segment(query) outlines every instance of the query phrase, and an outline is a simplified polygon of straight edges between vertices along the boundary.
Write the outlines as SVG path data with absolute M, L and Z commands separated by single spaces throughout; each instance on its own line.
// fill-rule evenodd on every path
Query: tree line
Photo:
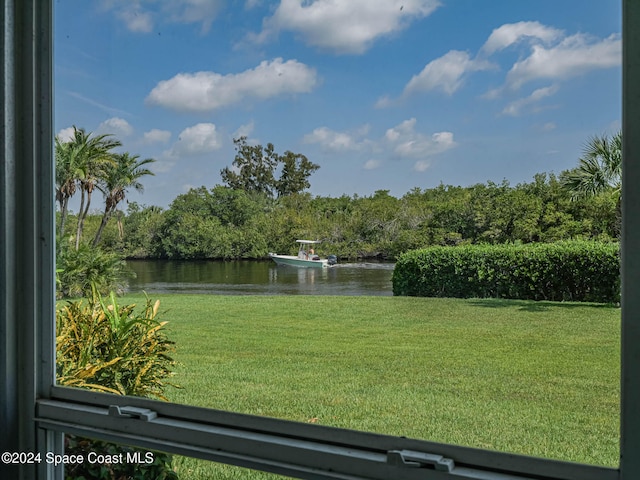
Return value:
M 557 176 L 541 173 L 533 181 L 512 186 L 506 180 L 498 184 L 491 182 L 466 187 L 443 185 L 429 189 L 415 189 L 398 198 L 383 189 L 369 196 L 315 197 L 307 193 L 271 198 L 220 185 L 211 188 L 199 187 L 177 197 L 167 209 L 130 203 L 124 216 L 122 239 L 114 225 L 104 233 L 104 246 L 129 258 L 206 259 L 263 258 L 270 252 L 289 253 L 296 238 L 321 239 L 321 254 L 333 253 L 343 258 L 394 258 L 405 251 L 432 245 L 449 245 L 552 242 L 569 239 L 615 240 L 617 233 L 616 197 L 609 192 L 573 200 Z M 91 228 L 97 229 L 99 224 L 97 215 Z
M 91 137 L 79 129 L 75 129 L 76 140 L 68 143 L 56 142 L 56 159 L 72 157 L 82 166 L 87 152 L 93 150 L 93 162 L 114 173 L 121 161 L 120 180 L 107 183 L 105 175 L 90 176 L 80 166 L 66 178 L 76 178 L 75 182 L 63 183 L 65 169 L 60 173 L 57 192 L 60 209 L 59 232 L 71 237 L 75 234 L 66 223 L 68 195 L 75 187 L 83 194 L 82 207 L 76 216 L 76 249 L 84 230 L 93 232 L 93 244 L 128 258 L 208 259 L 265 258 L 269 252 L 289 253 L 296 238 L 321 239 L 321 254 L 333 253 L 343 258 L 395 258 L 404 251 L 434 245 L 451 245 L 550 242 L 576 238 L 587 239 L 616 240 L 619 232 L 620 135 L 590 138 L 577 167 L 559 175 L 539 173 L 529 182 L 512 185 L 506 180 L 500 183 L 488 182 L 465 187 L 442 184 L 430 189 L 416 188 L 397 198 L 384 189 L 369 196 L 345 195 L 338 197 L 313 196 L 307 192 L 310 175 L 320 167 L 303 156 L 289 151 L 280 156 L 272 146 L 249 145 L 244 137 L 235 140 L 236 156 L 231 166 L 220 171 L 223 184 L 210 188 L 203 186 L 176 197 L 167 209 L 129 202 L 125 211 L 119 209 L 129 188 L 141 188 L 140 177 L 153 174 L 145 167 L 154 160 L 141 160 L 135 155 L 105 155 L 114 139 L 108 137 Z M 99 188 L 105 195 L 105 209 L 101 215 L 88 214 L 92 188 Z M 114 214 L 122 220 L 120 227 L 107 223 Z

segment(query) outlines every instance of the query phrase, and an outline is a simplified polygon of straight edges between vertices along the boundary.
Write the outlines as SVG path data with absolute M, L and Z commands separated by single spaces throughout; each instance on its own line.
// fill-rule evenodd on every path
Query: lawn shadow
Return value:
M 469 305 L 485 308 L 516 308 L 520 311 L 535 312 L 543 312 L 548 311 L 553 308 L 572 309 L 588 307 L 593 308 L 602 308 L 604 309 L 619 308 L 620 305 L 584 302 L 563 302 L 545 301 L 523 300 L 501 299 L 491 298 L 481 299 L 483 298 L 467 299 Z

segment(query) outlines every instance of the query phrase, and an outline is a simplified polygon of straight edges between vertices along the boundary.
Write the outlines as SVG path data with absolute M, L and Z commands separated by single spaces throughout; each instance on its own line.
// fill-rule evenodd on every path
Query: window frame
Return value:
M 53 1 L 38 0 L 2 0 L 1 37 L 3 56 L 1 100 L 4 113 L 0 133 L 3 152 L 0 171 L 0 372 L 2 388 L 0 398 L 1 451 L 62 453 L 62 432 L 75 433 L 96 438 L 304 478 L 317 479 L 447 479 L 461 477 L 501 480 L 530 478 L 564 480 L 631 480 L 640 477 L 640 416 L 636 414 L 640 400 L 640 187 L 640 1 L 623 0 L 623 226 L 621 240 L 622 275 L 621 436 L 620 465 L 618 469 L 579 464 L 405 438 L 313 425 L 143 399 L 118 396 L 55 386 L 55 285 L 52 278 L 55 267 L 55 218 L 52 116 L 52 93 Z M 0 478 L 47 480 L 62 478 L 62 469 L 43 462 L 23 465 L 0 465 Z M 126 407 L 152 410 L 158 417 L 150 420 Z M 442 458 L 454 460 L 455 468 L 449 473 Z

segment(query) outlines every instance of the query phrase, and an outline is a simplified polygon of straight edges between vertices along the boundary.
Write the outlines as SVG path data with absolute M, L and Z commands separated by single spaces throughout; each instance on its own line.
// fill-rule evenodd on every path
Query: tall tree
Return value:
M 248 145 L 246 135 L 234 140 L 236 151 L 236 155 L 232 163 L 233 168 L 226 167 L 221 172 L 222 179 L 229 187 L 250 192 L 264 193 L 272 197 L 275 184 L 274 172 L 278 164 L 278 156 L 274 149 L 274 145 L 270 143 L 264 148 L 260 145 Z
M 621 130 L 611 138 L 605 135 L 592 137 L 588 141 L 576 168 L 562 173 L 560 179 L 564 188 L 568 190 L 573 200 L 596 196 L 609 191 L 614 195 L 617 205 L 618 227 L 618 234 L 621 217 L 621 192 L 622 170 L 622 134 Z
M 278 197 L 299 193 L 310 187 L 309 177 L 314 172 L 320 168 L 319 165 L 313 163 L 305 156 L 301 154 L 296 154 L 290 151 L 286 151 L 284 155 L 279 157 L 279 161 L 283 164 L 280 176 L 276 184 L 276 189 Z
M 309 161 L 304 155 L 286 151 L 283 156 L 276 153 L 273 144 L 268 143 L 266 147 L 259 145 L 249 145 L 245 136 L 233 140 L 236 146 L 236 154 L 231 168 L 227 167 L 220 171 L 223 180 L 229 188 L 265 194 L 270 197 L 276 195 L 280 197 L 301 192 L 310 186 L 308 178 L 319 166 Z M 281 175 L 276 179 L 278 168 Z
M 125 199 L 127 191 L 132 188 L 140 192 L 145 188 L 139 180 L 143 176 L 155 174 L 144 166 L 152 163 L 156 160 L 149 158 L 140 160 L 138 155 L 131 155 L 127 153 L 113 155 L 114 163 L 110 163 L 105 165 L 101 176 L 98 181 L 97 187 L 104 192 L 105 198 L 105 208 L 100 225 L 94 238 L 92 245 L 95 246 L 99 243 L 101 235 L 110 218 L 116 210 L 118 204 Z
M 81 200 L 76 232 L 76 239 L 75 246 L 77 251 L 82 235 L 84 222 L 90 207 L 92 194 L 99 179 L 107 166 L 114 163 L 112 149 L 121 146 L 121 143 L 109 134 L 105 134 L 92 137 L 92 133 L 86 133 L 84 129 L 74 127 L 74 134 L 69 146 L 74 152 L 74 172 L 81 195 Z

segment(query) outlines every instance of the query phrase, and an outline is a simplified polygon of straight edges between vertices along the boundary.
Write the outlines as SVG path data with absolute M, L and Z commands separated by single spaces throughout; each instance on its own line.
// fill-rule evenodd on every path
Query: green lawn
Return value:
M 618 308 L 590 304 L 393 297 L 252 296 L 159 295 L 163 320 L 168 320 L 172 338 L 177 342 L 176 358 L 180 363 L 174 381 L 185 388 L 166 392 L 172 401 L 240 412 L 517 453 L 617 467 L 619 443 L 619 374 L 620 312 Z M 266 475 L 184 459 L 175 459 L 184 478 L 274 478 Z M 140 302 L 141 297 L 127 296 L 120 303 Z

